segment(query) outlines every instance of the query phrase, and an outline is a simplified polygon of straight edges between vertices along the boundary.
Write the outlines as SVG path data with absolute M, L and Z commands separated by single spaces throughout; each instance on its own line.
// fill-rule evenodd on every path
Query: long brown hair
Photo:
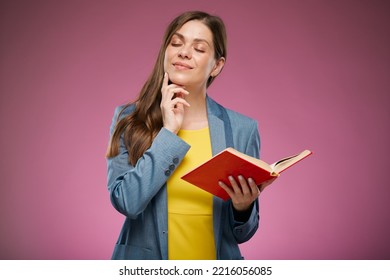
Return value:
M 226 47 L 226 31 L 223 21 L 217 16 L 213 16 L 201 11 L 190 11 L 182 14 L 175 18 L 168 26 L 154 67 L 149 77 L 142 88 L 138 97 L 135 102 L 135 110 L 130 114 L 122 118 L 120 116 L 124 109 L 131 105 L 131 103 L 127 104 L 119 114 L 117 123 L 110 142 L 107 153 L 108 158 L 114 157 L 119 154 L 120 139 L 123 133 L 125 147 L 128 151 L 130 164 L 135 165 L 137 161 L 151 145 L 153 140 L 163 126 L 162 116 L 160 107 L 161 99 L 161 90 L 164 72 L 164 61 L 165 51 L 174 33 L 178 30 L 187 22 L 193 20 L 198 20 L 204 23 L 211 31 L 213 35 L 213 41 L 215 53 L 215 60 L 223 57 L 226 59 L 227 52 Z M 212 83 L 215 78 L 210 76 L 207 82 L 207 87 Z

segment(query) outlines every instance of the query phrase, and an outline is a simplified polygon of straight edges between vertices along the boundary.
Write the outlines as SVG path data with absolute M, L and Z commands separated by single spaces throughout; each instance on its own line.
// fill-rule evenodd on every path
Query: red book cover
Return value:
M 226 185 L 230 186 L 228 179 L 230 175 L 237 179 L 238 174 L 247 178 L 251 177 L 257 184 L 272 178 L 271 172 L 264 169 L 252 163 L 225 150 L 212 158 L 212 159 L 199 166 L 190 172 L 181 177 L 186 181 L 225 200 L 229 199 L 229 195 L 219 186 L 218 181 L 223 181 Z
M 283 159 L 271 165 L 268 164 L 262 161 L 239 152 L 231 148 L 227 148 L 207 161 L 181 177 L 184 180 L 208 192 L 225 200 L 229 199 L 229 196 L 224 189 L 219 186 L 218 182 L 223 181 L 226 185 L 231 186 L 227 176 L 232 176 L 235 178 L 240 175 L 247 179 L 252 178 L 255 182 L 258 185 L 277 176 L 280 173 L 311 154 L 313 152 L 306 150 L 297 155 Z

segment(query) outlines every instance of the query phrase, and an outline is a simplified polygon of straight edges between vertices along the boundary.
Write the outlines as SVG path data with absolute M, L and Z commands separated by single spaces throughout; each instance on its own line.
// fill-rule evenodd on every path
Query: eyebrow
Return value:
M 197 43 L 199 43 L 203 42 L 210 46 L 211 47 L 210 43 L 205 39 L 197 38 L 196 37 L 193 41 Z M 175 35 L 179 37 L 181 40 L 185 40 L 185 39 L 184 35 L 181 34 L 177 32 L 175 32 L 172 37 Z

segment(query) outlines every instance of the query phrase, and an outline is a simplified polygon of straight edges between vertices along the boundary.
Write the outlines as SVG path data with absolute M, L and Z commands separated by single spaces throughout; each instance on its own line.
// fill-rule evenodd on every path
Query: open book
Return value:
M 256 183 L 258 185 L 275 177 L 293 165 L 312 154 L 310 150 L 305 150 L 299 154 L 282 159 L 272 164 L 271 165 L 259 159 L 247 155 L 232 148 L 227 148 L 199 166 L 182 176 L 182 179 L 208 192 L 225 200 L 229 199 L 229 195 L 219 186 L 218 181 L 223 181 L 226 185 L 230 186 L 228 179 L 230 175 L 236 178 L 240 175 L 247 179 L 252 178 Z

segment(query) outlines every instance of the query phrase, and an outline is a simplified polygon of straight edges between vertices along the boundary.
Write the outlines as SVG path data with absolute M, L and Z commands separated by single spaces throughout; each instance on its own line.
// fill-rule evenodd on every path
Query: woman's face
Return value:
M 196 20 L 192 20 L 184 24 L 173 36 L 165 52 L 164 65 L 164 69 L 168 74 L 171 82 L 179 85 L 193 87 L 202 87 L 206 88 L 207 81 L 210 75 L 216 76 L 223 67 L 224 59 L 217 61 L 214 56 L 213 36 L 212 33 L 208 27 L 200 21 Z

